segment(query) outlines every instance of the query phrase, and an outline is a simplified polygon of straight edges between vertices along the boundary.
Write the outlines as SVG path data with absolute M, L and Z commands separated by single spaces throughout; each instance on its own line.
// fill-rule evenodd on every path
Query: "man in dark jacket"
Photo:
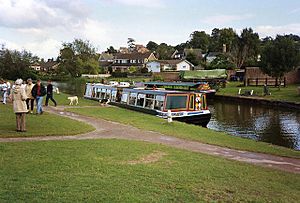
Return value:
M 51 80 L 48 80 L 47 91 L 45 106 L 48 106 L 49 98 L 54 104 L 54 106 L 58 106 L 57 105 L 56 101 L 53 99 L 53 85 L 51 84 Z
M 41 80 L 38 79 L 36 85 L 34 85 L 33 89 L 32 87 L 32 92 L 31 92 L 33 97 L 36 99 L 37 109 L 37 114 L 42 114 L 43 112 L 42 106 L 43 96 L 47 95 L 46 94 L 46 88 L 41 84 Z

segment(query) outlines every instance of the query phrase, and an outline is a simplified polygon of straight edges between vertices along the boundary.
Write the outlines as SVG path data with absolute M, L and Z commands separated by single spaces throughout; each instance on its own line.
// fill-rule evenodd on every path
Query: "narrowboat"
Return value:
M 211 114 L 207 106 L 206 100 L 206 96 L 204 93 L 190 92 L 163 90 L 157 89 L 150 90 L 142 88 L 120 88 L 102 84 L 95 84 L 87 83 L 84 97 L 89 99 L 108 102 L 109 104 L 142 112 L 154 115 L 163 118 L 168 118 L 168 110 L 170 110 L 173 119 L 206 127 L 211 118 Z

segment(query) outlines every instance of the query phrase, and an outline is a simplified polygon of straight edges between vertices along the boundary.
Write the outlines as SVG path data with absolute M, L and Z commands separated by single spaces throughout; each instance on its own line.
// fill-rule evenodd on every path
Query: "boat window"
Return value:
M 111 99 L 112 101 L 116 101 L 117 91 L 118 90 L 113 90 L 111 95 Z
M 163 109 L 164 101 L 165 97 L 161 95 L 156 95 L 155 100 L 154 109 L 162 111 Z
M 130 93 L 129 101 L 129 105 L 135 105 L 137 94 L 138 93 Z
M 155 99 L 154 101 L 154 95 L 150 94 L 146 94 L 146 97 L 145 108 L 154 109 L 154 103 Z
M 190 99 L 189 103 L 190 101 L 189 108 L 190 110 L 194 110 L 194 95 L 190 95 Z
M 202 109 L 207 110 L 207 107 L 206 96 L 204 93 L 202 96 Z
M 96 93 L 96 88 L 93 88 L 92 95 L 92 97 L 95 97 Z
M 167 96 L 166 109 L 170 110 L 175 109 L 186 109 L 187 107 L 187 103 L 188 95 L 169 95 Z
M 138 94 L 137 99 L 137 104 L 135 105 L 142 107 L 144 106 L 145 96 L 147 95 L 143 94 Z
M 195 110 L 201 110 L 202 106 L 202 98 L 201 94 L 197 94 L 199 93 L 195 94 Z
M 127 103 L 128 97 L 129 92 L 128 94 L 128 92 L 124 92 L 122 95 L 121 100 L 122 103 Z
M 106 89 L 103 89 L 101 90 L 100 99 L 104 99 L 106 94 Z
M 106 97 L 106 99 L 110 99 L 111 97 L 111 90 L 107 90 Z
M 117 90 L 116 101 L 117 102 L 121 102 L 122 97 L 123 93 L 122 95 L 122 90 Z

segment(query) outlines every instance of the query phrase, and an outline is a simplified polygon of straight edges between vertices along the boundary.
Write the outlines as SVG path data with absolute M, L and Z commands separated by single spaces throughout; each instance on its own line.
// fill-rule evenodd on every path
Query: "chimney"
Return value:
M 223 51 L 221 52 L 226 53 L 227 51 L 226 44 L 223 44 Z

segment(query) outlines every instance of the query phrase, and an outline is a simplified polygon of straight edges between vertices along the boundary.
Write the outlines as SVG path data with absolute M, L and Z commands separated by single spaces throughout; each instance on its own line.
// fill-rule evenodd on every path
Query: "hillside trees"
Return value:
M 261 67 L 262 71 L 269 75 L 278 79 L 279 81 L 279 88 L 284 75 L 286 73 L 294 69 L 296 66 L 300 65 L 300 51 L 297 43 L 294 39 L 287 35 L 283 36 L 279 35 L 275 39 L 271 39 L 267 41 L 262 51 L 261 60 Z
M 31 78 L 36 79 L 37 75 L 34 70 L 30 67 L 33 63 L 38 61 L 39 59 L 38 57 L 33 55 L 32 53 L 25 50 L 19 51 L 6 49 L 3 45 L 0 51 L 0 77 L 8 79 L 15 80 L 18 78 L 22 78 L 25 79 L 30 77 Z
M 60 51 L 60 60 L 61 60 L 58 71 L 59 74 L 69 74 L 73 77 L 80 77 L 82 73 L 91 74 L 97 74 L 99 71 L 99 64 L 97 58 L 96 50 L 94 46 L 88 41 L 87 40 L 85 41 L 81 39 L 75 39 L 73 42 L 69 43 L 63 43 L 62 48 Z

